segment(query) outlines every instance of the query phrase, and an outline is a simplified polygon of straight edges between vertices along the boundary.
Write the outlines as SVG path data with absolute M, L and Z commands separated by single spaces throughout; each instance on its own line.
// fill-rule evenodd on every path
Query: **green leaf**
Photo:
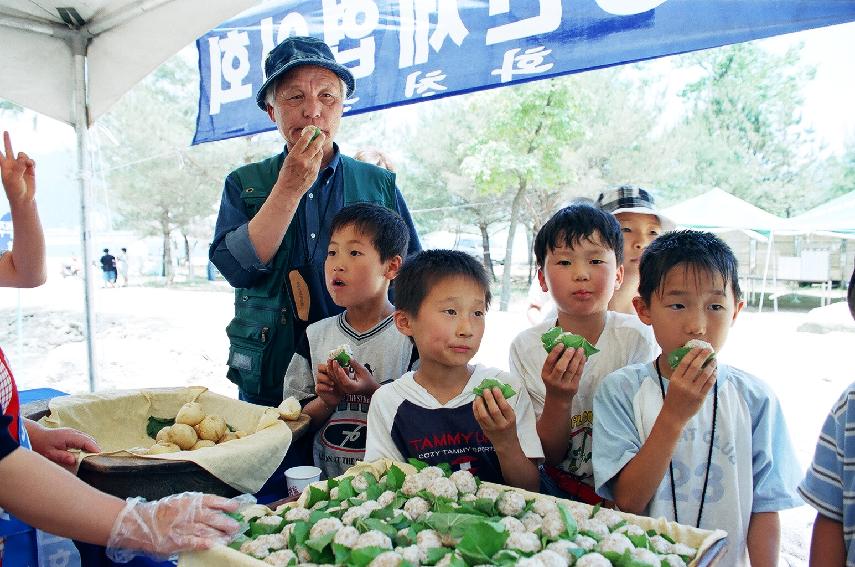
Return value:
M 155 439 L 159 431 L 165 427 L 169 427 L 175 424 L 175 418 L 158 418 L 153 416 L 149 416 L 146 431 L 147 435 L 153 439 Z
M 554 327 L 541 336 L 541 340 L 544 345 L 545 350 L 549 353 L 558 343 L 564 344 L 566 348 L 583 348 L 586 358 L 600 351 L 583 337 L 569 332 L 565 332 L 559 327 Z
M 344 565 L 349 563 L 349 559 L 351 552 L 350 548 L 341 544 L 333 543 L 332 548 L 334 555 L 334 563 L 337 565 Z
M 475 525 L 484 521 L 483 516 L 467 514 L 453 513 L 433 513 L 425 522 L 425 524 L 440 533 L 449 535 L 457 540 L 465 535 L 466 531 Z
M 369 486 L 367 490 L 365 491 L 367 500 L 376 501 L 383 492 L 385 491 L 383 486 L 375 481 L 375 483 Z
M 346 477 L 340 480 L 339 487 L 339 494 L 338 496 L 339 500 L 345 500 L 356 496 L 356 492 L 352 485 L 352 477 Z
M 593 508 L 589 517 L 589 519 L 593 519 L 601 509 L 601 502 L 598 502 Z
M 515 395 L 516 391 L 509 385 L 494 378 L 488 378 L 483 380 L 480 384 L 473 389 L 473 393 L 477 396 L 482 396 L 485 389 L 499 388 L 501 391 L 504 398 L 508 399 Z
M 518 552 L 512 550 L 504 549 L 494 555 L 489 563 L 503 567 L 515 566 L 519 560 L 521 556 Z
M 305 505 L 306 508 L 312 508 L 315 504 L 319 502 L 328 500 L 328 492 L 314 486 L 310 485 L 309 488 L 309 495 Z
M 243 534 L 238 534 L 228 545 L 228 547 L 239 551 L 242 544 L 251 539 Z
M 637 549 L 638 548 L 650 549 L 649 539 L 645 534 L 637 535 L 631 535 L 625 534 Z
M 303 545 L 308 538 L 310 530 L 310 524 L 305 521 L 299 521 L 295 523 L 289 538 L 289 548 L 296 549 L 297 545 Z
M 331 543 L 334 538 L 336 533 L 335 531 L 331 531 L 319 537 L 307 540 L 305 543 L 306 546 L 317 551 L 321 551 Z
M 565 527 L 566 538 L 571 540 L 575 538 L 578 532 L 578 527 L 574 517 L 566 505 L 559 503 L 558 508 L 559 512 Z
M 364 547 L 352 550 L 349 559 L 349 564 L 355 567 L 365 567 L 379 555 L 388 550 L 381 547 L 371 546 L 373 547 Z
M 316 510 L 311 512 L 310 516 L 308 521 L 310 525 L 313 525 L 322 519 L 332 517 L 330 513 L 322 510 Z
M 285 524 L 284 518 L 281 518 L 281 520 L 277 525 L 259 524 L 256 520 L 250 521 L 249 525 L 250 535 L 254 538 L 260 535 L 272 534 L 281 532 Z
M 498 515 L 496 501 L 486 498 L 477 498 L 474 503 L 475 508 L 482 513 L 487 515 L 492 516 Z
M 400 468 L 395 465 L 392 465 L 387 472 L 386 481 L 389 490 L 396 491 L 401 489 L 406 476 L 404 472 Z
M 374 518 L 364 518 L 357 521 L 357 527 L 361 533 L 371 530 L 376 530 L 381 532 L 393 539 L 397 536 L 397 530 L 387 523 L 382 520 Z
M 469 527 L 460 542 L 456 547 L 468 564 L 489 564 L 493 555 L 503 548 L 509 534 L 501 523 L 483 520 Z
M 425 560 L 422 562 L 426 565 L 434 565 L 447 555 L 453 551 L 452 549 L 445 547 L 440 547 L 438 548 L 431 548 L 427 550 Z
M 446 462 L 442 462 L 437 465 L 436 466 L 441 469 L 446 477 L 448 477 L 452 474 L 452 470 L 450 464 Z
M 675 370 L 686 354 L 693 349 L 683 346 L 672 351 L 668 356 L 668 363 L 671 368 Z M 717 353 L 713 352 L 705 361 L 702 366 L 706 366 L 715 359 Z
M 419 471 L 431 465 L 425 462 L 418 459 L 413 458 L 409 458 L 408 463 Z

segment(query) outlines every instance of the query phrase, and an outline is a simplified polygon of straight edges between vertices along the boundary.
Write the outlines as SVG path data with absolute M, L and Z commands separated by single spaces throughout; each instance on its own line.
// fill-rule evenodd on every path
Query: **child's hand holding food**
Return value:
M 473 410 L 476 420 L 497 451 L 512 445 L 520 446 L 516 428 L 516 417 L 513 409 L 504 396 L 500 387 L 483 390 L 482 395 L 476 397 L 473 403 Z

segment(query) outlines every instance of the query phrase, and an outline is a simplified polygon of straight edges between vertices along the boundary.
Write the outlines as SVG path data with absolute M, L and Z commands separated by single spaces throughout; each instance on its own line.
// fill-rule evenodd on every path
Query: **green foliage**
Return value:
M 803 208 L 804 190 L 812 182 L 805 174 L 812 171 L 806 166 L 818 158 L 810 148 L 811 136 L 801 126 L 800 110 L 803 100 L 802 90 L 814 75 L 814 69 L 803 64 L 800 59 L 800 45 L 779 56 L 752 43 L 744 43 L 682 56 L 682 65 L 701 72 L 700 77 L 687 85 L 682 94 L 692 111 L 675 133 L 682 144 L 682 160 L 691 167 L 672 179 L 671 188 L 691 186 L 703 188 L 719 187 L 774 213 L 785 214 L 788 207 Z
M 164 265 L 171 269 L 172 264 L 170 240 L 174 233 L 189 239 L 199 239 L 204 246 L 210 241 L 213 230 L 213 219 L 217 211 L 224 180 L 228 172 L 238 165 L 278 151 L 276 147 L 262 151 L 252 149 L 248 140 L 233 140 L 190 147 L 195 121 L 197 95 L 197 72 L 184 58 L 176 56 L 165 63 L 133 89 L 100 121 L 96 131 L 101 146 L 103 169 L 110 204 L 117 209 L 121 217 L 120 226 L 134 230 L 144 236 L 160 236 L 164 242 Z
M 150 415 L 147 425 L 146 430 L 147 435 L 153 439 L 156 437 L 160 430 L 166 427 L 169 427 L 175 424 L 175 418 L 158 418 Z

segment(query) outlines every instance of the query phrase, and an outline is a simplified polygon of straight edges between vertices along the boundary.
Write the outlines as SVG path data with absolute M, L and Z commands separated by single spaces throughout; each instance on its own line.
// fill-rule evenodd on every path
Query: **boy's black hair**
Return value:
M 569 248 L 579 244 L 583 239 L 600 244 L 614 251 L 617 265 L 623 264 L 623 235 L 620 225 L 614 216 L 594 206 L 590 202 L 577 200 L 556 212 L 540 229 L 535 239 L 534 248 L 537 265 L 543 268 L 546 254 L 563 245 Z
M 420 252 L 408 258 L 398 273 L 395 282 L 395 308 L 417 316 L 422 304 L 430 289 L 446 278 L 457 277 L 468 278 L 483 288 L 485 295 L 485 307 L 489 307 L 491 301 L 490 280 L 485 268 L 476 258 L 464 252 L 444 249 L 433 249 Z
M 358 203 L 343 208 L 333 218 L 330 231 L 331 235 L 343 228 L 352 225 L 361 233 L 371 238 L 371 244 L 379 254 L 381 262 L 385 262 L 399 255 L 405 258 L 409 241 L 409 232 L 405 222 L 399 214 L 380 205 L 369 203 Z
M 673 268 L 680 266 L 721 276 L 725 286 L 730 285 L 736 302 L 740 300 L 742 295 L 738 277 L 738 262 L 730 247 L 722 240 L 712 233 L 692 230 L 681 230 L 664 233 L 651 242 L 642 254 L 639 268 L 640 278 L 638 293 L 649 306 L 652 295 L 661 288 L 666 276 Z

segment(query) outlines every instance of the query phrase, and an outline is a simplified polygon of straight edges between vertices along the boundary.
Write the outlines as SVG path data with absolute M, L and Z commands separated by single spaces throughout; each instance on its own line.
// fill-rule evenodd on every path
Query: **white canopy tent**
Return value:
M 818 233 L 834 233 L 834 235 L 842 238 L 855 239 L 855 190 L 818 206 L 800 215 L 788 219 L 787 224 L 794 230 L 808 231 Z
M 0 41 L 5 55 L 0 97 L 72 125 L 77 132 L 77 151 L 81 209 L 81 235 L 84 265 L 89 266 L 93 258 L 89 212 L 91 197 L 90 181 L 92 168 L 89 151 L 88 128 L 134 85 L 169 57 L 215 25 L 258 3 L 258 0 L 44 0 L 38 2 L 21 0 L 0 0 Z M 86 269 L 84 302 L 90 389 L 94 390 L 97 383 L 93 334 L 94 326 L 93 283 Z

